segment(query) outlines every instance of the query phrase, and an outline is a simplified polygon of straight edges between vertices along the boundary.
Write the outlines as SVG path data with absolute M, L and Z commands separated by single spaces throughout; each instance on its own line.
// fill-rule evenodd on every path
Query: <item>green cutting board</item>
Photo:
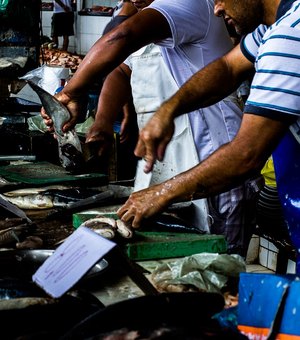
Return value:
M 224 236 L 218 235 L 175 232 L 145 231 L 139 230 L 141 231 L 135 231 L 133 239 L 131 239 L 123 244 L 124 247 L 129 259 L 138 261 L 182 257 L 204 252 L 213 253 L 226 253 L 227 249 L 227 244 Z M 73 214 L 73 225 L 76 229 L 85 221 L 94 217 L 100 214 L 106 216 L 117 218 L 116 211 L 116 207 L 112 207 L 110 210 L 108 206 L 107 211 L 97 212 L 90 211 Z
M 135 239 L 131 242 L 126 244 L 126 251 L 129 258 L 138 261 L 144 260 L 159 259 L 183 257 L 205 252 L 212 253 L 225 253 L 227 249 L 227 245 L 224 237 L 220 235 L 207 235 L 188 233 L 183 233 L 179 232 L 175 233 L 165 232 L 146 232 L 140 231 L 135 233 Z
M 10 182 L 17 182 L 35 185 L 52 184 L 70 182 L 75 183 L 91 181 L 97 182 L 97 185 L 103 185 L 107 183 L 108 179 L 107 175 L 97 173 L 77 174 L 79 175 L 72 174 L 68 172 L 61 166 L 57 165 L 47 162 L 32 162 L 28 163 L 22 163 L 3 166 L 0 166 L 0 176 Z

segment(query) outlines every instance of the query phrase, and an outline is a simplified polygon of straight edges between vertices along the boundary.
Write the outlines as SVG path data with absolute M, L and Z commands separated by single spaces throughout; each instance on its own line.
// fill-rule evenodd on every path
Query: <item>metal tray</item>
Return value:
M 48 257 L 53 254 L 54 250 L 42 249 L 32 249 L 28 250 L 6 250 L 0 251 L 0 264 L 1 270 L 0 279 L 12 278 L 16 279 L 31 280 L 32 276 Z M 104 258 L 98 262 L 81 278 L 77 284 L 79 286 L 88 282 L 102 274 L 104 270 L 108 268 L 108 263 Z

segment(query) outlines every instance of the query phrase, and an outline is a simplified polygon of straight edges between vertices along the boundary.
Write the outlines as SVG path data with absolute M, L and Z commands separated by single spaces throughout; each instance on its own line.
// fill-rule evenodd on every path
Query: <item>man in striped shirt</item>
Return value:
M 136 151 L 137 156 L 143 157 L 147 160 L 146 171 L 150 171 L 156 159 L 161 160 L 173 130 L 173 119 L 183 113 L 210 105 L 233 91 L 255 68 L 255 73 L 251 86 L 250 94 L 245 105 L 241 127 L 233 140 L 222 146 L 205 160 L 193 168 L 169 180 L 145 190 L 132 194 L 126 203 L 118 211 L 119 217 L 126 221 L 132 221 L 133 227 L 139 227 L 142 219 L 153 215 L 163 210 L 171 203 L 185 199 L 209 197 L 233 187 L 261 170 L 269 156 L 273 153 L 278 188 L 292 240 L 299 254 L 300 244 L 300 133 L 300 74 L 300 1 L 278 1 L 246 0 L 237 2 L 232 0 L 215 0 L 215 15 L 224 17 L 228 24 L 233 24 L 239 34 L 253 33 L 246 35 L 238 46 L 224 56 L 216 60 L 194 75 L 168 100 L 160 108 L 140 133 L 140 137 Z M 300 255 L 296 271 L 300 273 Z

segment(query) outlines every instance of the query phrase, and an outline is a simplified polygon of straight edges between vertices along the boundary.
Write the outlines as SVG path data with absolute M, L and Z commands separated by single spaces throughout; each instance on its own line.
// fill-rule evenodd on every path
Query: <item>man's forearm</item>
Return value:
M 248 114 L 244 114 L 243 122 L 239 132 L 233 141 L 222 146 L 205 160 L 193 168 L 167 181 L 162 184 L 169 188 L 168 197 L 169 202 L 179 201 L 183 199 L 196 198 L 203 198 L 224 192 L 244 182 L 246 179 L 259 174 L 266 161 L 288 128 L 288 124 L 258 116 Z
M 169 37 L 170 35 L 170 29 L 167 21 L 162 14 L 154 10 L 146 9 L 132 16 L 119 25 L 114 29 L 103 36 L 94 44 L 80 64 L 77 70 L 64 89 L 70 97 L 74 97 L 79 96 L 88 89 L 94 81 L 105 76 L 124 61 L 131 53 L 146 45 L 151 42 Z
M 164 105 L 169 107 L 173 107 L 174 117 L 184 113 L 190 112 L 200 108 L 206 107 L 216 103 L 231 94 L 237 87 L 237 85 L 233 79 L 231 79 L 225 62 L 222 58 L 217 61 L 212 63 L 191 77 Z
M 196 73 L 184 84 L 180 88 L 172 97 L 163 104 L 164 111 L 169 113 L 173 118 L 184 113 L 190 112 L 200 108 L 206 107 L 214 104 L 225 98 L 236 90 L 243 80 L 247 79 L 248 76 L 251 75 L 254 69 L 252 64 L 243 55 L 239 46 L 237 46 L 224 56 L 214 61 Z

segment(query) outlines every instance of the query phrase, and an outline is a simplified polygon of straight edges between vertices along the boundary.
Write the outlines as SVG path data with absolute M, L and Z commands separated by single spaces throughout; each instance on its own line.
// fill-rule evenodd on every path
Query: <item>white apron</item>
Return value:
M 139 129 L 143 127 L 162 103 L 177 91 L 178 87 L 162 57 L 159 47 L 153 44 L 150 44 L 134 53 L 126 60 L 126 64 L 132 69 L 131 82 L 132 91 Z M 189 120 L 188 113 L 175 118 L 175 129 L 173 137 L 167 147 L 163 161 L 155 164 L 151 174 L 145 174 L 143 170 L 144 164 L 142 160 L 138 162 L 135 182 L 134 191 L 140 190 L 144 188 L 164 181 L 175 176 L 180 173 L 189 169 L 199 163 L 198 155 L 195 146 L 192 131 Z M 191 223 L 200 229 L 205 231 L 209 231 L 209 222 L 207 204 L 206 199 L 192 201 L 189 207 L 189 216 L 185 216 L 185 218 L 193 216 Z

